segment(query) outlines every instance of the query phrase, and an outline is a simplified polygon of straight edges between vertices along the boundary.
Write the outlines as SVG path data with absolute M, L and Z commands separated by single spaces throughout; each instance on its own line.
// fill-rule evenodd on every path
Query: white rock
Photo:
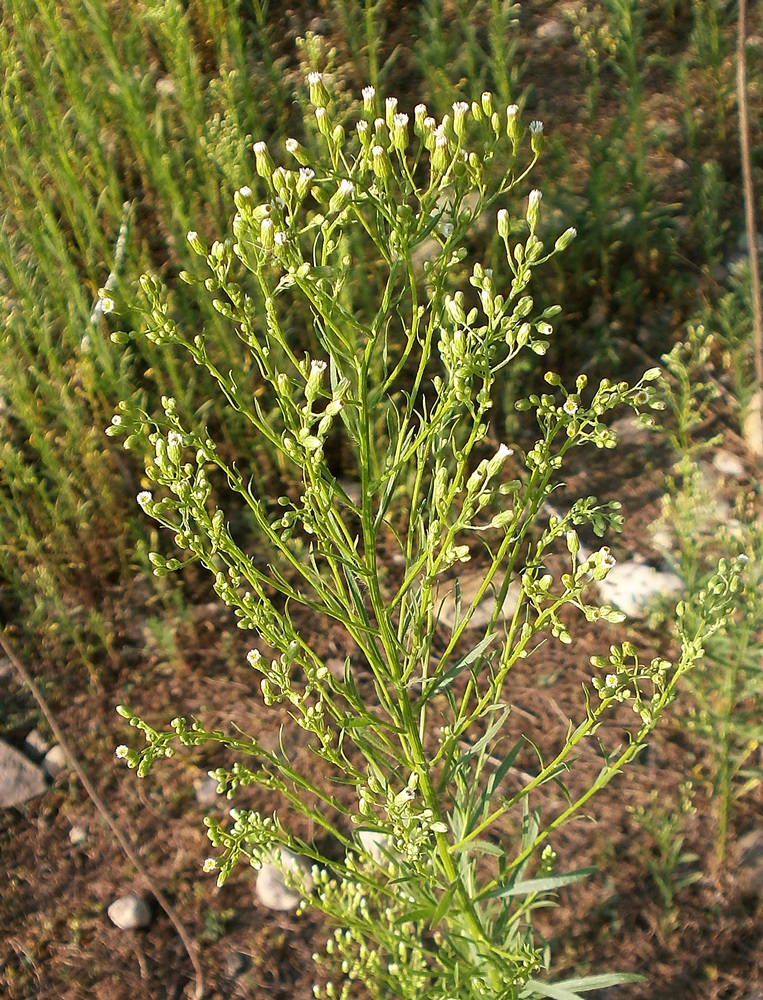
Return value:
M 134 930 L 148 927 L 151 922 L 151 912 L 144 900 L 134 894 L 130 894 L 114 901 L 109 907 L 107 912 L 109 918 L 115 926 L 122 930 Z
M 43 772 L 19 751 L 0 740 L 0 809 L 19 805 L 44 793 L 46 788 Z
M 295 909 L 299 903 L 312 889 L 313 881 L 303 860 L 285 848 L 280 848 L 280 866 L 266 861 L 259 870 L 256 882 L 256 894 L 261 903 L 270 909 L 282 911 Z M 301 885 L 305 891 L 298 891 L 294 884 Z M 287 878 L 292 885 L 287 884 Z
M 434 592 L 435 610 L 440 624 L 452 630 L 455 624 L 456 606 L 455 579 L 439 583 Z M 488 625 L 496 606 L 497 600 L 496 593 L 502 581 L 500 577 L 496 577 L 492 585 L 486 592 L 468 623 L 467 629 L 483 628 Z M 475 597 L 484 580 L 485 573 L 480 570 L 461 573 L 458 579 L 460 594 L 460 618 L 462 618 Z M 510 585 L 498 618 L 510 618 L 516 609 L 522 586 L 514 580 Z
M 85 843 L 88 838 L 88 831 L 86 827 L 78 825 L 75 825 L 70 829 L 69 836 L 70 843 L 74 846 L 79 846 Z
M 384 864 L 389 860 L 390 842 L 389 837 L 380 831 L 365 829 L 358 831 L 358 837 L 363 849 L 371 858 L 377 864 Z
M 51 744 L 43 736 L 37 729 L 34 729 L 26 736 L 23 747 L 24 751 L 34 762 L 39 762 L 51 748 Z
M 743 463 L 737 455 L 722 448 L 713 455 L 712 463 L 716 470 L 722 474 L 734 478 L 743 478 L 745 474 L 745 468 Z
M 219 783 L 216 779 L 209 777 L 197 779 L 194 783 L 195 795 L 199 804 L 206 808 L 213 806 L 220 801 L 218 795 L 217 790 Z
M 66 769 L 68 761 L 65 753 L 63 749 L 60 745 L 56 744 L 49 749 L 42 762 L 43 769 L 49 777 L 54 778 L 60 774 Z
M 631 560 L 615 565 L 604 580 L 596 583 L 603 601 L 615 607 L 631 618 L 642 618 L 646 616 L 648 606 L 651 600 L 658 596 L 668 598 L 673 597 L 684 589 L 683 581 L 673 572 L 656 570 L 651 566 Z
M 566 39 L 570 33 L 570 29 L 568 25 L 561 21 L 554 19 L 550 19 L 542 24 L 536 29 L 535 34 L 538 39 L 545 42 L 560 42 Z

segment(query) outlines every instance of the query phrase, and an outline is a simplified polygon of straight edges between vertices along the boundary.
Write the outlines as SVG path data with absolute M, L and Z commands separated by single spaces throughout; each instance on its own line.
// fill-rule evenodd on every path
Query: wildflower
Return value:
M 459 141 L 463 142 L 466 131 L 466 116 L 469 110 L 469 105 L 463 101 L 453 103 L 452 108 L 454 113 L 453 122 L 453 129 Z
M 505 209 L 500 209 L 497 214 L 497 226 L 498 232 L 502 239 L 508 239 L 510 232 L 510 219 L 508 211 Z
M 600 548 L 599 553 L 601 560 L 601 564 L 605 569 L 610 570 L 616 565 L 616 560 L 607 546 Z
M 257 667 L 262 660 L 262 656 L 258 649 L 252 649 L 246 654 L 246 658 L 249 665 L 253 667 Z
M 283 231 L 276 231 L 274 234 L 274 242 L 276 246 L 281 247 L 285 246 L 288 241 L 288 235 Z
M 253 150 L 255 157 L 255 164 L 258 175 L 266 179 L 271 179 L 275 168 L 275 165 L 269 153 L 266 143 L 261 140 L 253 144 Z
M 543 123 L 537 120 L 530 123 L 531 143 L 531 147 L 534 154 L 538 156 L 542 150 L 543 146 Z
M 385 120 L 387 125 L 391 130 L 393 123 L 394 117 L 397 112 L 398 104 L 397 98 L 393 97 L 388 97 L 385 102 Z
M 323 83 L 323 75 L 319 72 L 311 72 L 307 78 L 310 102 L 316 107 L 325 105 L 328 97 L 328 93 Z
M 562 408 L 568 415 L 573 416 L 579 411 L 579 405 L 577 401 L 574 397 L 570 396 L 565 401 Z
M 354 199 L 356 188 L 353 182 L 346 178 L 341 181 L 337 190 L 332 197 L 329 204 L 329 210 L 333 212 L 341 212 Z
M 99 299 L 101 312 L 105 314 L 113 312 L 116 306 L 114 299 L 104 292 L 102 292 Z
M 421 135 L 425 130 L 425 126 L 424 124 L 427 117 L 427 109 L 425 104 L 419 102 L 414 109 L 414 129 L 417 134 Z
M 518 121 L 519 107 L 515 104 L 507 106 L 507 135 L 515 148 L 520 137 Z
M 374 86 L 366 86 L 362 91 L 364 110 L 368 115 L 373 114 L 375 107 L 375 100 L 376 92 Z
M 649 395 L 647 391 L 642 389 L 637 392 L 634 396 L 633 401 L 637 406 L 641 406 L 646 404 L 649 400 Z
M 124 759 L 128 756 L 129 750 L 126 745 L 118 745 L 115 751 L 115 754 L 118 759 Z
M 153 500 L 151 492 L 147 491 L 141 491 L 137 496 L 137 501 L 140 506 L 145 509 L 146 505 L 150 503 Z
M 320 106 L 315 109 L 315 116 L 319 130 L 326 138 L 329 134 L 329 124 L 327 112 L 325 107 Z
M 217 864 L 215 859 L 211 858 L 207 858 L 204 862 L 203 866 L 203 870 L 205 873 L 209 873 L 215 870 Z

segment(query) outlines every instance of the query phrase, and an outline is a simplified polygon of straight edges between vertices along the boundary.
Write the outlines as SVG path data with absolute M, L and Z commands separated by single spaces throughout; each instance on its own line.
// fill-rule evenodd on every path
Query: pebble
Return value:
M 80 846 L 86 842 L 88 838 L 88 831 L 86 827 L 78 825 L 75 825 L 70 829 L 69 836 L 70 843 L 74 846 Z
M 37 729 L 33 729 L 25 738 L 23 746 L 24 751 L 34 762 L 39 762 L 46 754 L 50 750 L 51 745 Z
M 61 745 L 55 744 L 47 751 L 42 762 L 42 768 L 49 777 L 54 778 L 63 772 L 67 766 L 67 757 Z
M 215 779 L 210 777 L 198 778 L 194 783 L 195 794 L 197 801 L 200 805 L 206 808 L 213 806 L 219 801 L 217 790 L 219 782 Z
M 741 887 L 745 895 L 752 896 L 763 896 L 763 829 L 753 829 L 739 839 L 735 846 L 734 855 L 737 867 L 737 876 Z
M 0 808 L 7 808 L 20 805 L 27 801 L 43 794 L 47 790 L 43 772 L 22 753 L 0 739 Z
M 439 583 L 434 592 L 435 609 L 439 624 L 452 630 L 456 622 L 456 610 L 455 579 Z M 501 579 L 497 576 L 496 581 L 486 592 L 474 612 L 467 626 L 467 630 L 487 627 L 495 609 L 497 599 L 495 592 L 500 585 Z M 485 574 L 481 569 L 460 574 L 458 578 L 460 593 L 460 617 L 462 617 L 476 595 L 484 580 Z M 516 609 L 521 589 L 520 584 L 515 581 L 510 585 L 498 618 L 510 618 Z
M 241 952 L 234 951 L 227 956 L 226 963 L 226 972 L 229 978 L 236 979 L 248 970 L 251 966 L 251 957 Z
M 271 862 L 265 862 L 259 870 L 256 882 L 256 894 L 260 902 L 269 909 L 281 911 L 293 910 L 312 888 L 313 880 L 306 868 L 304 860 L 285 848 L 280 848 L 281 867 Z M 301 893 L 291 886 L 286 884 L 281 868 L 285 869 L 291 879 L 302 883 L 306 893 Z
M 112 923 L 121 930 L 134 930 L 148 927 L 152 921 L 151 912 L 145 901 L 136 895 L 131 893 L 114 901 L 108 908 L 108 916 Z
M 570 27 L 565 23 L 555 19 L 550 19 L 539 26 L 535 31 L 535 35 L 540 41 L 549 42 L 560 42 L 566 39 L 570 33 Z
M 722 448 L 713 455 L 712 463 L 716 470 L 723 475 L 735 478 L 743 478 L 745 475 L 745 468 L 743 463 L 737 455 Z
M 388 861 L 389 845 L 389 837 L 380 831 L 364 829 L 359 831 L 358 836 L 363 849 L 371 858 L 377 864 L 383 864 Z
M 616 564 L 605 579 L 596 583 L 603 601 L 615 607 L 631 618 L 638 619 L 646 617 L 648 605 L 652 599 L 658 596 L 672 598 L 684 589 L 683 581 L 674 572 L 658 570 L 649 565 L 631 560 Z

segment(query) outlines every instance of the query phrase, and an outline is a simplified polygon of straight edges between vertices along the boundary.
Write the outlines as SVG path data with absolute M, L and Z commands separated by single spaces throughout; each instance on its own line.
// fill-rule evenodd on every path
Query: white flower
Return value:
M 319 72 L 311 72 L 308 76 L 308 84 L 316 85 L 321 83 L 323 78 L 322 74 Z
M 267 144 L 263 141 L 258 141 L 253 144 L 253 152 L 257 155 L 264 155 L 267 151 Z
M 249 199 L 252 195 L 252 189 L 248 185 L 244 185 L 239 189 L 238 194 L 243 198 Z
M 544 127 L 542 121 L 536 120 L 531 122 L 529 127 L 532 134 L 535 135 L 542 134 Z
M 204 861 L 203 868 L 204 873 L 210 873 L 216 869 L 216 860 L 212 858 L 208 858 Z
M 607 546 L 600 548 L 599 553 L 601 561 L 601 565 L 610 571 L 616 564 L 616 560 Z
M 275 245 L 283 247 L 288 241 L 288 237 L 286 233 L 282 231 L 277 231 L 274 236 Z
M 513 449 L 509 448 L 506 444 L 502 443 L 499 447 L 494 457 L 497 460 L 503 461 L 506 458 L 513 454 Z
M 542 198 L 542 193 L 539 189 L 534 189 L 529 193 L 528 203 L 530 208 L 538 206 Z
M 618 679 L 616 675 L 612 674 L 608 674 L 605 679 L 605 684 L 607 688 L 612 689 L 616 689 L 618 686 Z
M 113 298 L 107 294 L 103 294 L 100 298 L 100 306 L 102 313 L 107 314 L 113 312 L 116 304 Z
M 178 447 L 182 445 L 183 440 L 182 435 L 175 431 L 170 431 L 167 438 L 167 442 L 169 446 L 174 447 Z
M 579 403 L 572 397 L 568 397 L 565 401 L 562 408 L 568 415 L 573 416 L 577 412 L 579 408 Z
M 374 86 L 365 86 L 362 91 L 362 96 L 364 100 L 369 101 L 373 100 L 375 96 L 376 92 Z
M 192 243 L 198 239 L 198 234 L 195 230 L 190 230 L 187 234 L 186 240 L 190 243 Z
M 287 138 L 285 143 L 285 147 L 288 152 L 292 154 L 296 153 L 299 147 L 299 144 L 297 140 L 293 138 Z
M 126 758 L 129 752 L 128 747 L 124 745 L 121 745 L 116 748 L 115 752 L 116 758 L 122 759 Z
M 147 491 L 141 491 L 137 496 L 137 501 L 140 506 L 144 507 L 152 501 L 152 496 L 151 492 Z
M 312 360 L 311 363 L 311 375 L 322 375 L 326 371 L 327 367 L 327 363 L 322 360 Z

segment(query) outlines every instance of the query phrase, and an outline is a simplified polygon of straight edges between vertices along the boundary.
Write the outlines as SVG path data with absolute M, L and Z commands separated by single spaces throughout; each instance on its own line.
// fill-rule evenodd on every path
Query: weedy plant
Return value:
M 285 703 L 325 770 L 301 769 L 281 750 L 180 717 L 159 730 L 121 706 L 117 711 L 145 736 L 145 746 L 116 751 L 141 777 L 179 746 L 222 745 L 243 758 L 212 773 L 228 798 L 252 782 L 279 792 L 292 811 L 307 818 L 329 848 L 296 836 L 280 816 L 233 808 L 230 823 L 205 820 L 216 854 L 203 865 L 223 884 L 239 860 L 271 864 L 338 928 L 318 959 L 328 981 L 315 995 L 349 997 L 357 980 L 376 998 L 572 997 L 623 978 L 606 974 L 551 984 L 549 948 L 533 934 L 531 912 L 584 871 L 558 872 L 550 837 L 637 755 L 685 675 L 730 611 L 739 582 L 738 564 L 725 561 L 691 605 L 679 605 L 676 618 L 681 650 L 674 664 L 660 657 L 643 664 L 629 642 L 592 661 L 596 673 L 560 750 L 546 759 L 529 733 L 504 749 L 513 668 L 544 642 L 572 643 L 568 611 L 616 623 L 623 615 L 592 598 L 591 588 L 615 563 L 606 546 L 580 562 L 578 528 L 590 525 L 599 536 L 618 520 L 615 505 L 580 499 L 564 517 L 538 518 L 572 447 L 612 448 L 616 438 L 603 419 L 617 405 L 630 406 L 648 422 L 656 368 L 634 385 L 606 380 L 589 392 L 584 374 L 569 389 L 554 372 L 545 375 L 550 391 L 518 403 L 538 420 L 537 441 L 523 453 L 489 440 L 491 406 L 503 373 L 524 350 L 544 355 L 559 306 L 539 307 L 530 291 L 533 273 L 574 239 L 570 228 L 547 247 L 537 235 L 542 195 L 531 190 L 520 214 L 509 214 L 543 145 L 542 124 L 522 125 L 517 107 L 497 110 L 490 92 L 471 105 L 458 101 L 438 124 L 420 104 L 410 116 L 366 87 L 359 119 L 350 129 L 335 117 L 323 77 L 310 74 L 311 129 L 323 145 L 315 156 L 293 138 L 284 143 L 290 167 L 278 166 L 262 141 L 253 146 L 261 198 L 247 185 L 236 192 L 232 235 L 208 248 L 193 231 L 188 241 L 210 269 L 205 284 L 216 310 L 230 322 L 262 380 L 255 394 L 242 391 L 237 370 L 214 366 L 204 333 L 175 323 L 156 278 L 143 277 L 145 335 L 158 345 L 186 353 L 213 376 L 224 400 L 279 452 L 296 488 L 276 502 L 253 492 L 243 455 L 237 464 L 226 463 L 208 432 L 184 424 L 171 397 L 158 419 L 125 402 L 110 429 L 130 446 L 148 437 L 154 452 L 145 472 L 156 488 L 137 497 L 143 511 L 172 532 L 181 557 L 150 556 L 158 576 L 197 560 L 214 574 L 216 591 L 254 638 L 248 661 L 260 675 L 264 705 Z M 560 783 L 578 748 L 622 702 L 632 704 L 635 719 L 616 748 L 604 752 L 600 773 L 543 818 L 539 808 L 544 785 Z M 512 278 L 501 290 L 479 261 L 466 265 L 465 237 L 485 211 L 493 212 Z M 211 494 L 216 476 L 248 506 L 270 558 L 244 552 Z M 438 633 L 440 581 L 479 551 L 485 574 L 471 602 L 457 597 L 454 623 Z M 380 298 L 369 315 L 346 306 L 372 264 L 383 276 Z M 348 653 L 343 671 L 331 670 L 319 653 L 327 622 L 344 631 Z M 538 752 L 537 772 L 513 792 L 503 782 L 524 746 Z M 492 589 L 496 602 L 488 624 L 466 635 L 479 604 Z M 554 579 L 544 561 L 566 543 L 568 570 Z M 289 322 L 295 307 L 312 322 L 296 349 Z M 334 435 L 342 439 L 343 470 L 328 461 Z M 362 233 L 366 257 L 347 254 L 348 239 Z M 313 860 L 312 876 L 300 875 L 293 854 Z M 516 607 L 504 620 L 501 612 L 513 581 Z M 415 254 L 425 244 L 433 248 L 422 265 Z M 353 492 L 338 471 L 360 484 Z

